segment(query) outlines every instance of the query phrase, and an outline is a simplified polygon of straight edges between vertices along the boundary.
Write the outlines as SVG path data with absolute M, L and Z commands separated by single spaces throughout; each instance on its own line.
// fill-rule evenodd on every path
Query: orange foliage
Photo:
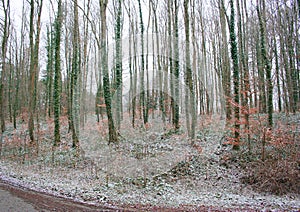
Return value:
M 200 155 L 202 152 L 202 147 L 198 144 L 193 144 L 193 148 L 195 148 Z
M 152 126 L 149 122 L 145 124 L 145 129 L 147 130 L 151 128 Z

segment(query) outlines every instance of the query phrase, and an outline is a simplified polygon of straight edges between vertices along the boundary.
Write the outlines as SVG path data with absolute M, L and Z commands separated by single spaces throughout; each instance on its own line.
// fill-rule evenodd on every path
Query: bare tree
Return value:
M 74 0 L 73 5 L 74 3 L 74 13 L 73 28 L 72 32 L 73 36 L 72 43 L 72 51 L 73 49 L 72 56 L 72 65 L 70 77 L 70 83 L 69 104 L 69 110 L 68 114 L 69 114 L 70 127 L 72 134 L 73 143 L 72 147 L 77 149 L 79 148 L 78 129 L 77 122 L 78 124 L 78 116 L 79 116 L 78 112 L 79 106 L 78 97 L 79 87 L 80 65 L 80 43 L 79 30 L 78 11 L 77 0 Z
M 259 2 L 258 0 L 257 1 L 257 11 L 259 20 L 260 34 L 260 44 L 261 52 L 260 50 L 262 61 L 262 71 L 266 73 L 267 91 L 267 105 L 268 119 L 268 123 L 269 127 L 272 127 L 273 118 L 273 88 L 271 76 L 271 65 L 267 54 L 266 45 L 266 34 L 265 30 L 266 26 L 265 7 L 265 1 L 263 0 Z M 263 10 L 263 13 L 260 11 Z
M 61 87 L 61 63 L 60 50 L 61 38 L 62 18 L 62 2 L 63 1 L 59 0 L 58 3 L 57 15 L 55 21 L 55 36 L 54 40 L 55 44 L 55 57 L 54 68 L 55 72 L 54 77 L 54 90 L 53 94 L 54 112 L 54 125 L 55 123 L 54 132 L 54 146 L 56 146 L 60 144 L 60 107 Z
M 235 121 L 234 127 L 235 125 L 234 134 L 235 142 L 233 146 L 234 151 L 239 149 L 240 129 L 240 125 L 239 121 L 240 119 L 240 115 L 239 102 L 240 104 L 239 97 L 240 93 L 239 92 L 239 77 L 240 79 L 239 72 L 239 65 L 238 61 L 239 61 L 238 55 L 236 38 L 235 29 L 235 13 L 233 0 L 230 0 L 230 12 L 231 10 L 229 27 L 230 35 L 231 53 L 231 57 L 233 65 L 233 74 L 234 94 L 234 103 L 235 105 L 234 110 L 235 118 L 234 123 Z
M 10 31 L 9 33 L 10 25 L 10 0 L 6 0 L 8 1 L 6 3 L 5 0 L 2 0 L 2 5 L 4 13 L 4 18 L 2 24 L 1 22 L 2 28 L 2 34 L 1 53 L 1 57 L 2 63 L 1 67 L 2 69 L 0 83 L 0 110 L 1 132 L 4 132 L 6 127 L 5 126 L 5 97 L 4 93 L 5 87 L 5 83 L 7 64 L 6 65 L 7 47 L 8 42 Z
M 106 109 L 106 111 L 108 119 L 109 135 L 109 139 L 108 143 L 114 143 L 118 142 L 118 139 L 114 123 L 111 106 L 111 98 L 110 83 L 108 67 L 107 55 L 106 38 L 107 31 L 106 24 L 106 16 L 107 0 L 99 0 L 100 6 L 101 26 L 101 57 L 103 76 L 103 82 L 104 94 Z
M 39 45 L 40 41 L 41 21 L 41 15 L 43 3 L 43 0 L 41 0 L 37 2 L 33 0 L 31 0 L 30 4 L 31 8 L 30 15 L 30 30 L 29 34 L 30 40 L 30 72 L 29 93 L 30 93 L 29 100 L 29 105 L 28 109 L 29 117 L 28 125 L 29 135 L 32 145 L 35 141 L 34 136 L 34 116 L 36 109 L 37 94 L 36 87 L 39 74 L 39 69 L 38 65 L 39 61 Z M 38 12 L 37 17 L 36 30 L 34 27 L 35 8 L 35 4 L 36 4 Z M 35 38 L 34 36 L 34 32 L 36 31 Z
M 116 83 L 115 88 L 117 93 L 116 94 L 116 124 L 119 131 L 121 126 L 122 112 L 122 44 L 121 40 L 122 28 L 122 2 L 123 1 L 119 0 L 115 3 L 117 3 L 117 9 L 116 20 L 115 33 L 116 53 L 115 67 L 116 75 Z
M 197 116 L 196 117 L 195 98 L 195 94 L 193 81 L 191 64 L 190 61 L 190 34 L 189 29 L 190 31 L 189 10 L 189 0 L 185 0 L 184 3 L 184 11 L 185 33 L 185 52 L 186 56 L 185 67 L 186 71 L 185 76 L 185 82 L 186 86 L 185 93 L 186 120 L 189 137 L 192 139 L 192 143 L 195 136 L 195 131 Z M 190 124 L 190 117 L 189 119 L 190 114 L 192 119 Z

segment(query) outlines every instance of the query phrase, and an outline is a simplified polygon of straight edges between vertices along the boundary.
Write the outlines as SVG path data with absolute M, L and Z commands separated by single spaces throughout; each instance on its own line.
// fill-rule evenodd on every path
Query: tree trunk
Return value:
M 190 59 L 190 41 L 189 22 L 189 0 L 185 0 L 184 3 L 184 13 L 185 31 L 185 35 L 186 41 L 185 45 L 186 55 L 186 84 L 186 95 L 186 101 L 187 105 L 185 106 L 189 108 L 189 110 L 186 109 L 187 113 L 186 116 L 187 126 L 189 130 L 190 128 L 189 136 L 192 140 L 192 143 L 195 136 L 195 130 L 197 118 L 196 114 L 195 101 L 195 93 L 194 89 L 192 73 L 192 69 Z M 190 114 L 192 119 L 191 123 L 189 123 L 189 118 Z
M 234 124 L 234 134 L 235 142 L 233 146 L 234 151 L 235 150 L 239 150 L 240 130 L 240 126 L 239 119 L 240 121 L 239 98 L 239 66 L 238 62 L 239 60 L 238 55 L 236 38 L 235 29 L 235 16 L 233 0 L 230 0 L 230 11 L 231 11 L 229 28 L 230 34 L 231 53 L 231 57 L 233 65 L 233 75 L 234 95 L 234 105 L 235 103 L 234 112 L 235 117 Z
M 219 5 L 220 15 L 220 19 L 222 38 L 222 48 L 220 49 L 221 53 L 222 62 L 221 66 L 222 70 L 222 81 L 226 104 L 225 102 L 226 118 L 227 124 L 231 117 L 231 105 L 229 100 L 231 99 L 231 81 L 230 83 L 231 77 L 230 66 L 230 62 L 228 54 L 229 50 L 228 52 L 227 34 L 225 18 L 224 2 L 220 0 L 220 4 L 222 4 L 223 5 Z
M 174 3 L 174 7 L 175 11 L 174 16 L 174 23 L 173 27 L 174 35 L 174 45 L 173 43 L 174 51 L 174 89 L 174 104 L 174 125 L 175 129 L 179 129 L 180 125 L 179 124 L 179 106 L 180 102 L 179 91 L 179 72 L 180 68 L 179 59 L 179 36 L 178 19 L 178 15 L 179 5 L 178 0 L 175 0 Z
M 90 4 L 91 0 L 88 0 L 87 3 L 87 10 L 84 21 L 84 35 L 83 54 L 83 59 L 82 57 L 83 62 L 82 67 L 83 65 L 82 82 L 82 87 L 81 92 L 82 90 L 80 105 L 80 126 L 84 128 L 85 123 L 87 118 L 87 104 L 88 106 L 87 97 L 87 92 L 88 94 L 87 88 L 88 74 L 89 70 L 89 66 L 88 62 L 90 58 L 89 55 L 88 47 L 89 37 L 89 25 L 88 21 L 90 12 Z
M 78 100 L 78 94 L 77 94 L 79 89 L 78 86 L 79 85 L 78 78 L 80 75 L 80 49 L 79 45 L 80 45 L 79 33 L 78 12 L 77 0 L 75 0 L 74 3 L 74 17 L 73 36 L 73 40 L 72 47 L 73 45 L 72 60 L 72 66 L 70 79 L 70 83 L 69 104 L 69 113 L 70 129 L 72 133 L 72 138 L 73 142 L 72 147 L 76 149 L 80 148 L 79 147 L 78 130 L 77 121 L 79 105 Z
M 272 128 L 273 117 L 272 119 L 273 109 L 273 89 L 271 75 L 271 65 L 267 54 L 266 47 L 266 34 L 265 30 L 266 26 L 265 9 L 265 4 L 264 0 L 262 0 L 263 8 L 263 14 L 261 14 L 261 10 L 260 12 L 258 1 L 257 4 L 257 11 L 259 20 L 260 32 L 260 38 L 261 52 L 262 60 L 263 70 L 266 74 L 267 90 L 267 103 L 268 121 L 268 126 Z
M 119 131 L 121 126 L 122 110 L 122 48 L 121 35 L 122 27 L 121 23 L 122 13 L 122 2 L 123 1 L 119 0 L 117 2 L 117 13 L 115 31 L 116 52 L 115 68 L 116 72 L 116 84 L 115 89 L 116 87 L 116 124 Z
M 117 143 L 118 139 L 114 123 L 111 106 L 111 98 L 110 83 L 108 67 L 107 53 L 106 40 L 106 35 L 107 31 L 106 24 L 106 16 L 107 0 L 100 0 L 100 6 L 101 26 L 101 53 L 103 77 L 104 97 L 105 98 L 106 110 L 108 120 L 109 134 L 109 139 L 108 144 L 113 143 Z
M 5 86 L 6 70 L 7 66 L 6 61 L 7 45 L 9 36 L 10 20 L 10 0 L 7 0 L 7 4 L 5 6 L 5 2 L 6 1 L 2 0 L 2 6 L 4 11 L 3 30 L 3 34 L 1 50 L 2 69 L 0 83 L 0 112 L 1 130 L 2 134 L 4 132 L 6 128 L 5 123 Z
M 280 113 L 282 110 L 281 94 L 280 77 L 280 73 L 279 73 L 280 71 L 278 53 L 277 47 L 277 43 L 275 35 L 275 32 L 274 35 L 274 52 L 275 56 L 274 54 L 275 60 L 275 68 L 276 80 L 278 100 L 278 109 Z
M 140 81 L 140 85 L 141 89 L 140 94 L 140 101 L 143 118 L 143 121 L 144 125 L 148 123 L 148 118 L 146 102 L 146 94 L 144 85 L 145 81 L 144 79 L 145 73 L 144 67 L 145 63 L 144 58 L 144 37 L 143 39 L 144 33 L 144 28 L 142 12 L 141 4 L 140 0 L 138 0 L 139 7 L 140 25 L 141 35 L 140 33 L 141 39 L 141 57 L 141 64 Z
M 46 68 L 47 74 L 46 83 L 47 89 L 46 104 L 48 116 L 50 119 L 53 109 L 53 93 L 52 95 L 53 89 L 53 50 L 54 46 L 53 37 L 53 32 L 52 27 L 47 27 L 47 48 L 46 46 L 47 54 L 47 64 Z
M 55 60 L 54 69 L 55 73 L 54 80 L 54 90 L 53 94 L 54 112 L 54 125 L 55 123 L 54 130 L 54 146 L 56 146 L 60 144 L 60 107 L 61 87 L 61 66 L 60 49 L 61 37 L 62 17 L 62 0 L 58 0 L 58 5 L 57 16 L 55 22 L 55 41 L 54 39 L 55 45 Z
M 38 57 L 39 53 L 40 31 L 40 25 L 41 17 L 42 3 L 43 1 L 41 0 L 40 4 L 37 5 L 38 11 L 38 16 L 36 33 L 35 42 L 34 39 L 34 21 L 35 5 L 35 1 L 31 0 L 30 25 L 30 31 L 29 35 L 30 39 L 30 72 L 29 93 L 29 105 L 28 109 L 29 113 L 29 117 L 28 128 L 31 145 L 35 143 L 34 132 L 34 117 L 36 106 L 36 86 L 38 74 Z

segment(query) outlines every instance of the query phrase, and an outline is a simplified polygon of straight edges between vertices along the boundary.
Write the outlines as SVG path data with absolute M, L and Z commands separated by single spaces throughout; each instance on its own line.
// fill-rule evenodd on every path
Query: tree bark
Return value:
M 140 27 L 141 35 L 140 33 L 141 43 L 141 62 L 140 82 L 140 89 L 141 87 L 140 96 L 140 101 L 143 118 L 143 121 L 144 125 L 148 123 L 148 117 L 146 101 L 146 94 L 144 85 L 145 81 L 144 76 L 145 78 L 145 72 L 144 68 L 145 64 L 144 53 L 144 37 L 143 39 L 144 33 L 144 28 L 142 12 L 141 4 L 140 0 L 138 0 L 140 21 Z
M 174 78 L 175 78 L 173 83 L 174 85 L 174 125 L 175 129 L 179 129 L 180 125 L 179 124 L 179 106 L 180 102 L 179 91 L 179 72 L 180 68 L 179 59 L 179 36 L 178 19 L 178 15 L 179 5 L 178 0 L 175 0 L 174 3 L 174 9 L 175 11 L 173 17 L 174 15 L 174 22 L 173 26 L 174 36 L 174 42 L 173 46 L 174 50 Z
M 54 90 L 53 94 L 54 112 L 54 144 L 52 145 L 56 146 L 60 144 L 60 107 L 61 87 L 61 66 L 60 49 L 61 37 L 62 17 L 62 0 L 58 0 L 58 5 L 57 16 L 55 22 L 55 61 L 54 68 L 55 72 L 54 81 Z
M 36 32 L 36 36 L 34 40 L 34 21 L 35 5 L 35 1 L 31 0 L 30 25 L 30 31 L 29 35 L 30 39 L 30 72 L 29 93 L 29 108 L 28 106 L 29 115 L 28 128 L 31 145 L 35 143 L 34 132 L 34 117 L 36 106 L 36 88 L 38 73 L 38 60 L 39 52 L 40 32 L 41 16 L 43 0 L 37 5 L 38 13 L 37 25 Z
M 6 70 L 7 66 L 6 61 L 7 45 L 9 36 L 10 20 L 10 0 L 7 0 L 7 4 L 5 6 L 5 2 L 6 1 L 2 0 L 2 6 L 4 11 L 3 30 L 3 36 L 1 45 L 2 66 L 2 70 L 0 82 L 0 112 L 1 130 L 2 134 L 4 132 L 6 128 L 5 121 L 5 91 L 5 86 Z
M 271 128 L 273 124 L 273 89 L 271 75 L 271 65 L 268 57 L 266 47 L 267 49 L 266 42 L 266 34 L 265 30 L 266 26 L 265 9 L 265 2 L 266 1 L 262 0 L 263 8 L 263 15 L 261 12 L 258 1 L 257 2 L 257 11 L 259 20 L 260 32 L 260 42 L 263 70 L 266 74 L 267 90 L 267 102 L 268 122 L 268 126 Z
M 229 27 L 230 35 L 231 53 L 231 57 L 233 65 L 233 75 L 234 95 L 234 105 L 235 103 L 234 112 L 235 117 L 234 124 L 234 134 L 235 142 L 233 145 L 233 149 L 235 150 L 239 150 L 240 132 L 240 120 L 239 99 L 239 66 L 238 62 L 239 60 L 238 55 L 236 38 L 235 29 L 235 16 L 233 0 L 230 0 L 230 12 L 231 10 Z
M 187 127 L 189 131 L 189 136 L 192 140 L 192 143 L 195 137 L 195 131 L 197 116 L 196 117 L 195 102 L 195 94 L 193 80 L 192 73 L 192 69 L 190 59 L 190 46 L 189 17 L 189 0 L 185 0 L 184 3 L 184 12 L 185 32 L 185 37 L 186 41 L 185 46 L 186 59 L 185 63 L 186 67 L 186 77 L 186 90 L 185 88 L 186 96 L 185 100 L 186 102 L 186 117 Z M 189 117 L 191 115 L 191 122 L 190 124 Z
M 99 0 L 100 4 L 101 27 L 101 54 L 103 77 L 104 97 L 105 98 L 106 110 L 108 121 L 109 135 L 109 139 L 108 144 L 113 143 L 117 143 L 118 139 L 114 123 L 111 106 L 111 98 L 110 83 L 108 67 L 107 55 L 106 38 L 107 29 L 106 24 L 106 16 L 107 0 Z
M 116 125 L 119 131 L 121 127 L 122 111 L 122 48 L 121 35 L 122 27 L 121 23 L 122 15 L 122 2 L 123 1 L 119 0 L 117 2 L 117 13 L 115 29 L 115 33 L 116 51 L 115 70 L 116 72 L 116 87 L 115 85 L 116 93 Z
M 76 149 L 78 149 L 79 148 L 78 129 L 77 123 L 79 114 L 78 113 L 79 106 L 78 97 L 79 81 L 78 77 L 80 76 L 80 46 L 79 30 L 78 15 L 78 11 L 77 0 L 74 0 L 74 17 L 73 36 L 73 40 L 72 47 L 73 45 L 72 60 L 72 66 L 70 79 L 70 83 L 69 104 L 69 113 L 70 129 L 72 133 L 72 138 L 73 142 L 72 147 Z

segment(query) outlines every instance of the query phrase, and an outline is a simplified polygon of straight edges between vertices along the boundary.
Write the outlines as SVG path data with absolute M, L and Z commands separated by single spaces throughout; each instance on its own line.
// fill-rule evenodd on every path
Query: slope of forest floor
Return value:
M 137 128 L 133 130 L 121 129 L 121 136 L 119 144 L 107 146 L 105 120 L 98 123 L 91 119 L 80 132 L 81 151 L 77 152 L 71 149 L 71 136 L 68 132 L 67 120 L 62 118 L 62 137 L 61 146 L 52 149 L 53 124 L 51 120 L 40 125 L 36 136 L 38 143 L 34 146 L 29 145 L 28 136 L 26 132 L 26 125 L 21 123 L 19 129 L 13 130 L 11 125 L 2 138 L 0 168 L 0 174 L 2 179 L 37 190 L 95 205 L 116 205 L 135 208 L 136 205 L 157 207 L 182 207 L 192 209 L 208 206 L 216 207 L 220 210 L 232 208 L 238 210 L 245 209 L 262 210 L 262 209 L 295 211 L 300 209 L 299 158 L 299 114 L 289 118 L 284 127 L 291 129 L 292 148 L 296 153 L 294 160 L 267 158 L 263 163 L 260 159 L 259 149 L 251 154 L 247 153 L 246 145 L 242 146 L 240 151 L 233 152 L 230 145 L 224 145 L 225 137 L 223 128 L 214 126 L 214 130 L 203 123 L 202 129 L 197 132 L 197 139 L 193 145 L 187 140 L 184 131 L 175 132 L 158 124 L 152 124 L 149 129 Z M 269 157 L 276 149 L 276 153 L 283 155 L 286 149 L 279 150 L 270 145 L 266 147 Z M 253 149 L 261 145 L 258 141 L 253 143 Z

